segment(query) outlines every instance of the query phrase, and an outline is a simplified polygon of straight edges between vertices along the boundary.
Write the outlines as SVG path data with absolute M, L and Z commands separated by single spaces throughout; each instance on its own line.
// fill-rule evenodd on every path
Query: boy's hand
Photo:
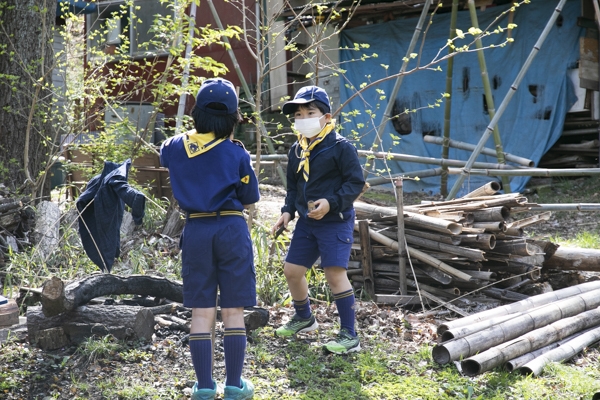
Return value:
M 324 198 L 315 201 L 315 209 L 307 214 L 308 217 L 313 219 L 318 220 L 322 219 L 330 210 L 330 206 L 328 200 Z
M 291 215 L 289 213 L 285 212 L 286 213 L 283 213 L 275 224 L 272 228 L 270 233 L 276 238 L 284 231 L 287 231 L 287 227 L 291 219 Z

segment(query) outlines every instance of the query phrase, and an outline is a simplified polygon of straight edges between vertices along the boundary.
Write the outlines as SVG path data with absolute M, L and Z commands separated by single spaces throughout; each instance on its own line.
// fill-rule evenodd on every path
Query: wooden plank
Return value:
M 580 37 L 580 63 L 579 67 L 580 87 L 595 91 L 599 91 L 598 62 L 598 39 L 590 37 Z
M 358 221 L 360 241 L 362 252 L 362 261 L 361 259 L 364 281 L 364 288 L 368 295 L 373 299 L 374 293 L 374 279 L 371 252 L 371 245 L 369 227 L 369 222 L 366 220 L 362 220 Z

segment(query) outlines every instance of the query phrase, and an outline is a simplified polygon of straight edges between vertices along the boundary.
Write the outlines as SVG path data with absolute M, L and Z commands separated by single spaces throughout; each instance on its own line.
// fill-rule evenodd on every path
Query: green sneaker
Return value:
M 192 391 L 191 399 L 194 400 L 212 400 L 215 398 L 217 390 L 216 384 L 213 380 L 213 389 L 204 388 L 202 389 L 198 389 L 197 385 L 197 381 L 194 385 Z
M 327 343 L 323 347 L 323 349 L 328 352 L 336 354 L 345 354 L 353 352 L 357 352 L 361 350 L 360 341 L 358 336 L 353 336 L 344 329 L 341 329 L 339 333 L 337 338 Z
M 240 388 L 233 386 L 226 386 L 224 390 L 224 400 L 249 400 L 253 398 L 254 394 L 254 387 L 252 383 L 248 380 L 241 378 L 242 387 Z
M 295 314 L 289 322 L 276 330 L 276 335 L 280 337 L 289 337 L 294 335 L 298 333 L 309 332 L 316 330 L 318 328 L 318 324 L 313 314 L 307 319 L 303 319 L 299 317 Z

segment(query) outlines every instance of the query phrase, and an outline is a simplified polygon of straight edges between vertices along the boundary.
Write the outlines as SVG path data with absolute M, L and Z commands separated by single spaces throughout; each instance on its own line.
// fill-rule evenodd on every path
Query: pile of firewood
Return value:
M 35 212 L 33 208 L 27 205 L 28 200 L 11 197 L 4 197 L 0 193 L 0 266 L 3 266 L 8 260 L 8 254 L 11 252 L 17 252 L 22 250 L 24 246 L 29 245 L 29 240 L 28 236 L 32 227 L 35 216 Z
M 462 297 L 452 304 L 459 305 L 467 300 L 463 293 L 472 292 L 499 300 L 516 301 L 529 297 L 516 291 L 527 284 L 539 280 L 544 261 L 556 251 L 557 247 L 550 242 L 532 240 L 525 236 L 524 227 L 546 220 L 551 216 L 550 212 L 542 212 L 526 218 L 516 218 L 517 212 L 535 209 L 536 204 L 529 203 L 526 197 L 518 193 L 504 194 L 495 194 L 499 189 L 499 184 L 493 182 L 459 199 L 436 202 L 427 201 L 417 205 L 402 206 L 402 214 L 399 219 L 398 207 L 382 207 L 356 202 L 357 223 L 360 245 L 353 253 L 349 273 L 355 289 L 364 288 L 370 295 L 401 294 L 404 280 L 409 292 L 402 295 L 417 294 L 417 286 L 421 295 L 425 294 L 431 299 L 447 302 Z M 406 273 L 401 273 L 403 262 Z M 363 239 L 367 230 L 368 240 Z

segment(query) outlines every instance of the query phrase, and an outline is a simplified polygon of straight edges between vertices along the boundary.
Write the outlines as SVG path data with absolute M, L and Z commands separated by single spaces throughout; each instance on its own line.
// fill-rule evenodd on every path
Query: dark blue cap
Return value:
M 196 107 L 208 113 L 220 115 L 232 114 L 238 111 L 238 98 L 235 88 L 231 82 L 222 78 L 212 78 L 204 81 L 200 88 L 196 97 Z M 211 103 L 218 103 L 223 104 L 226 108 L 226 110 L 218 110 L 206 107 Z
M 313 101 L 318 101 L 324 104 L 328 109 L 328 113 L 331 113 L 331 107 L 330 103 L 329 98 L 325 90 L 317 86 L 307 86 L 300 89 L 296 94 L 293 100 L 287 102 L 283 104 L 282 110 L 284 114 L 292 114 L 296 109 L 295 105 L 307 104 Z

